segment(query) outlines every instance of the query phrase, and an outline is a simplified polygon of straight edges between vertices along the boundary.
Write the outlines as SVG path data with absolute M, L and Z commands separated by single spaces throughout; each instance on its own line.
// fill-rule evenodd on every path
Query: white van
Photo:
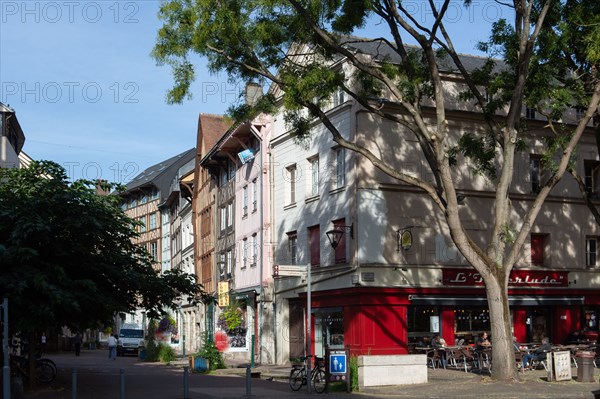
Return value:
M 130 323 L 124 323 L 121 328 L 119 334 L 117 346 L 117 355 L 122 356 L 127 353 L 131 353 L 138 354 L 141 348 L 145 347 L 144 335 L 144 331 L 141 325 Z

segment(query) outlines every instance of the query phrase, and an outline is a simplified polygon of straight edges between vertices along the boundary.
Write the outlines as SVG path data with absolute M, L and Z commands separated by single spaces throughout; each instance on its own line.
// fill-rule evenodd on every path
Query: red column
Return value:
M 453 308 L 449 308 L 443 307 L 441 311 L 441 326 L 442 324 L 441 337 L 445 340 L 448 345 L 454 345 L 455 341 L 455 314 Z

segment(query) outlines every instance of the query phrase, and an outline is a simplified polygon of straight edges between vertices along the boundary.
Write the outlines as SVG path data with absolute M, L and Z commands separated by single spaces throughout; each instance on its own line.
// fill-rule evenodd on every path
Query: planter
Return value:
M 208 359 L 201 357 L 190 356 L 189 359 L 190 369 L 195 372 L 205 372 L 209 370 L 209 363 Z

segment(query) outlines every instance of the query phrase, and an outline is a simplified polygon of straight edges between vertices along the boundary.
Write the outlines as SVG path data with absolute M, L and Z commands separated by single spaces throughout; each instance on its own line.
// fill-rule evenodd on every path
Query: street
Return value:
M 181 361 L 173 365 L 143 362 L 133 356 L 119 357 L 115 360 L 109 360 L 107 350 L 83 350 L 78 358 L 72 353 L 49 354 L 46 356 L 55 361 L 59 370 L 58 376 L 50 387 L 41 385 L 35 392 L 26 392 L 25 399 L 180 399 L 184 398 L 184 374 Z M 204 398 L 239 398 L 246 397 L 246 379 L 238 376 L 229 376 L 188 373 L 189 399 Z M 265 380 L 254 377 L 251 381 L 251 396 L 263 398 L 279 398 L 287 396 L 303 397 L 306 391 L 292 392 L 287 382 Z M 74 370 L 76 371 L 77 395 L 73 395 L 72 385 Z M 124 397 L 120 396 L 121 369 L 123 371 L 124 387 Z M 340 394 L 339 397 L 348 397 L 349 395 Z M 338 397 L 330 394 L 327 398 Z M 310 396 L 318 395 L 314 393 Z

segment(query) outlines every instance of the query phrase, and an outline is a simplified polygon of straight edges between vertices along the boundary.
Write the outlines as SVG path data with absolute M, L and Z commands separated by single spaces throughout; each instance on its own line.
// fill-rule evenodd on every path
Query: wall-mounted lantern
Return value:
M 334 227 L 334 229 L 327 231 L 326 234 L 333 249 L 337 247 L 341 241 L 345 233 L 348 233 L 350 236 L 350 238 L 353 238 L 353 224 L 349 225 L 351 226 L 339 225 Z

